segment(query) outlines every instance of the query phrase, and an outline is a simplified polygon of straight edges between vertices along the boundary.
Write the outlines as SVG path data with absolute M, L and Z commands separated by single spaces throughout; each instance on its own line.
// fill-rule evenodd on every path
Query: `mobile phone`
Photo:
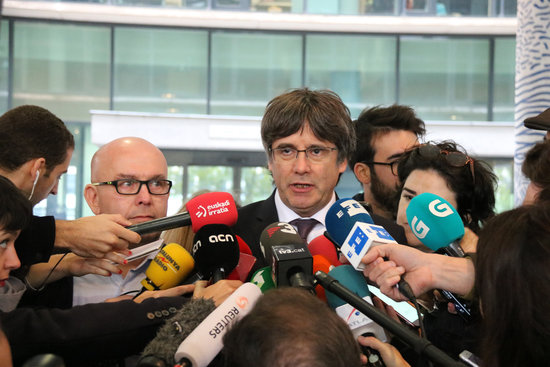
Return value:
M 463 350 L 459 355 L 459 358 L 470 366 L 473 367 L 479 367 L 481 364 L 481 359 L 472 353 L 467 350 Z
M 380 299 L 386 304 L 390 306 L 397 312 L 398 316 L 410 325 L 417 327 L 419 326 L 418 315 L 416 308 L 407 301 L 403 301 L 397 302 L 383 294 L 378 288 L 372 285 L 368 285 L 369 291 L 374 295 Z

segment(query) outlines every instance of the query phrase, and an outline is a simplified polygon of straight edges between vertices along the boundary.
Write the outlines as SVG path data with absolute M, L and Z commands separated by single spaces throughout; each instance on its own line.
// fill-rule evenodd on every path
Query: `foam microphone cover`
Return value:
M 368 285 L 362 273 L 354 269 L 354 267 L 350 265 L 342 265 L 329 270 L 328 274 L 340 282 L 344 286 L 357 295 L 362 298 L 370 296 L 370 292 L 368 288 Z M 329 306 L 334 309 L 348 303 L 330 291 L 326 291 L 326 295 Z
M 276 245 L 299 244 L 303 244 L 303 240 L 302 240 L 293 226 L 285 222 L 274 222 L 266 227 L 260 235 L 260 246 L 266 262 L 271 266 L 272 256 L 272 252 L 271 248 Z
M 142 286 L 148 290 L 164 290 L 179 285 L 189 274 L 193 270 L 195 263 L 193 258 L 188 251 L 178 244 L 174 243 L 170 243 L 161 248 L 149 266 L 146 271 L 146 278 L 141 281 Z
M 410 202 L 406 212 L 407 219 L 413 233 L 423 244 L 435 251 L 447 246 L 453 242 L 460 239 L 464 236 L 464 225 L 460 216 L 454 207 L 448 201 L 437 195 L 430 193 L 423 193 L 414 197 Z
M 193 252 L 193 256 L 195 260 L 197 271 L 202 274 L 205 278 L 210 278 L 218 269 L 223 269 L 227 275 L 235 268 L 239 260 L 239 248 L 236 236 L 228 226 L 223 224 L 207 224 L 200 229 L 194 236 Z
M 362 205 L 354 199 L 345 198 L 336 201 L 329 209 L 325 218 L 325 226 L 330 236 L 340 247 L 344 242 L 349 233 L 356 222 L 360 222 L 373 224 L 373 221 L 370 215 Z
M 197 233 L 200 228 L 207 224 L 224 224 L 230 227 L 234 225 L 237 221 L 238 216 L 237 211 L 237 207 L 231 194 L 224 192 L 210 192 L 198 196 L 188 201 L 186 207 L 190 216 L 193 232 Z
M 189 300 L 188 302 L 160 327 L 155 338 L 150 341 L 143 351 L 140 359 L 138 362 L 138 367 L 149 367 L 172 366 L 175 364 L 174 355 L 178 347 L 181 343 L 216 307 L 213 301 L 209 299 L 200 298 Z
M 317 271 L 321 271 L 325 273 L 329 273 L 333 266 L 329 260 L 322 255 L 313 255 L 313 273 L 314 275 Z M 318 283 L 315 287 L 315 292 L 318 298 L 327 303 L 327 298 L 325 293 L 325 289 Z
M 340 261 L 339 261 L 337 252 L 335 247 L 333 243 L 327 238 L 323 235 L 322 235 L 315 238 L 308 244 L 308 248 L 312 256 L 321 255 L 325 257 L 332 265 L 337 266 L 341 265 Z

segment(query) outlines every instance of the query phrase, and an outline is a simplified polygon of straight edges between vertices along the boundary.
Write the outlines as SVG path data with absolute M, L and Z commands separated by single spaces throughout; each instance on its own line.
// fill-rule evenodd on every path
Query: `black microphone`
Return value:
M 207 224 L 200 229 L 195 235 L 192 251 L 195 262 L 195 267 L 204 279 L 212 279 L 213 283 L 225 278 L 238 264 L 240 254 L 238 242 L 237 238 L 233 231 L 226 225 L 222 224 Z
M 313 272 L 313 258 L 306 245 L 302 240 L 294 228 L 290 224 L 283 222 L 275 222 L 265 228 L 260 237 L 260 245 L 264 254 L 266 262 L 271 265 L 275 281 L 276 287 L 285 286 L 290 286 L 303 288 L 315 295 L 313 280 L 311 275 Z
M 139 367 L 166 367 L 175 365 L 174 355 L 182 341 L 188 337 L 191 333 L 216 307 L 212 301 L 200 298 L 198 299 L 193 299 L 188 302 L 171 318 L 159 329 L 156 336 L 145 348 L 142 353 L 137 365 Z
M 333 293 L 381 326 L 402 340 L 414 349 L 416 353 L 424 355 L 439 365 L 453 367 L 463 367 L 465 365 L 453 359 L 435 346 L 426 339 L 422 338 L 413 332 L 408 328 L 395 321 L 344 286 L 337 280 L 323 272 L 319 271 L 315 273 L 315 278 L 322 287 Z
M 210 192 L 198 196 L 188 201 L 186 207 L 189 211 L 170 216 L 132 225 L 127 228 L 139 234 L 143 234 L 162 231 L 175 228 L 192 225 L 193 232 L 197 232 L 203 225 L 214 223 L 219 223 L 233 226 L 236 222 L 238 217 L 237 208 L 232 195 L 224 192 Z

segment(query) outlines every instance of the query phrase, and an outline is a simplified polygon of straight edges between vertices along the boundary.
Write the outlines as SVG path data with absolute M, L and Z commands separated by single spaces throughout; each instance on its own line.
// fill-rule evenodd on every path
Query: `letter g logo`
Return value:
M 431 213 L 436 216 L 439 217 L 446 217 L 454 213 L 452 209 L 447 203 L 441 202 L 441 200 L 437 199 L 436 199 L 431 202 L 430 203 L 428 207 Z
M 414 217 L 410 225 L 412 230 L 416 237 L 420 239 L 424 239 L 430 230 L 430 229 L 424 222 L 420 220 L 415 216 Z

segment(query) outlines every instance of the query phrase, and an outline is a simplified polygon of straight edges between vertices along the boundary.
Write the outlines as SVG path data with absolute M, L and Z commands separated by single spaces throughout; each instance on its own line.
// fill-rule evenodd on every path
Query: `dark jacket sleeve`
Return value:
M 140 353 L 151 339 L 155 336 L 157 329 L 189 299 L 185 297 L 167 297 L 146 300 L 140 304 L 130 300 L 111 303 L 101 303 L 78 306 L 67 310 L 55 309 L 46 309 L 20 308 L 8 313 L 0 314 L 1 322 L 12 349 L 14 364 L 18 365 L 36 354 L 51 353 L 61 356 L 68 366 L 110 359 L 116 359 Z
M 15 243 L 15 248 L 22 265 L 30 265 L 41 262 L 47 262 L 53 250 L 55 239 L 55 220 L 53 216 L 47 216 L 43 217 L 33 216 L 30 224 L 23 230 L 21 232 Z

